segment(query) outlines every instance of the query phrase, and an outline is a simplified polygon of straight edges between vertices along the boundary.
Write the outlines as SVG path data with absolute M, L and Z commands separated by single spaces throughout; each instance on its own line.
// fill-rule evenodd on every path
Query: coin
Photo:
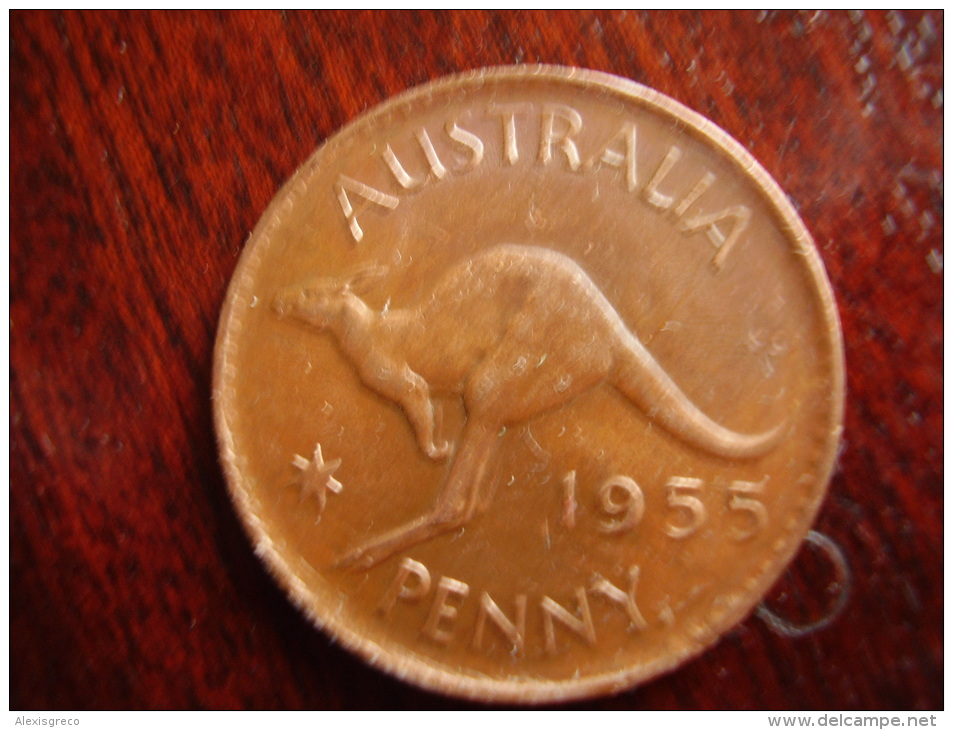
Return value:
M 317 626 L 373 665 L 431 690 L 489 701 L 546 702 L 617 692 L 667 671 L 706 648 L 750 612 L 796 552 L 824 496 L 841 428 L 843 392 L 842 344 L 833 296 L 809 234 L 780 189 L 741 146 L 704 118 L 653 90 L 603 73 L 551 67 L 497 68 L 448 78 L 403 94 L 360 117 L 325 143 L 284 187 L 265 213 L 243 253 L 223 307 L 216 351 L 214 401 L 221 455 L 230 491 L 259 555 L 293 600 Z

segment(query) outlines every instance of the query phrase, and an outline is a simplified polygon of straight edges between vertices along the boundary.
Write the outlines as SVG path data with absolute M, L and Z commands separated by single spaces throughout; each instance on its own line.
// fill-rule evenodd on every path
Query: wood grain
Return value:
M 334 646 L 296 613 L 253 555 L 230 505 L 218 464 L 210 404 L 211 357 L 219 308 L 242 245 L 274 193 L 320 142 L 365 109 L 413 85 L 456 71 L 498 64 L 545 62 L 602 69 L 650 85 L 707 116 L 743 143 L 787 191 L 816 239 L 838 299 L 846 343 L 848 398 L 843 452 L 817 528 L 840 546 L 853 576 L 846 610 L 829 626 L 798 639 L 779 635 L 753 616 L 700 659 L 635 691 L 578 706 L 625 709 L 927 709 L 943 707 L 942 382 L 942 13 L 891 13 L 201 13 L 10 13 L 11 195 L 10 691 L 12 709 L 164 708 L 456 708 L 468 705 L 428 694 L 382 676 Z M 770 599 L 776 612 L 802 621 L 823 614 L 830 602 L 831 565 L 808 549 Z

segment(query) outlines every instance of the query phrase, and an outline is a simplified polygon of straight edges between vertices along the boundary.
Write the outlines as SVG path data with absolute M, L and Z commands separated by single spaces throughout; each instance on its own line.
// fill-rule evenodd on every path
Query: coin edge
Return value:
M 393 654 L 332 616 L 323 616 L 314 608 L 314 596 L 261 525 L 238 465 L 227 409 L 229 367 L 228 356 L 240 325 L 234 315 L 242 286 L 259 258 L 279 210 L 294 203 L 294 193 L 325 153 L 345 136 L 392 113 L 400 106 L 434 96 L 446 89 L 468 84 L 483 85 L 485 81 L 537 79 L 568 82 L 590 89 L 594 85 L 681 121 L 691 131 L 720 150 L 750 178 L 785 225 L 785 236 L 802 256 L 820 300 L 822 320 L 827 324 L 833 379 L 827 450 L 818 461 L 820 478 L 796 521 L 803 529 L 786 529 L 785 544 L 771 553 L 744 593 L 761 598 L 792 560 L 828 491 L 843 427 L 845 370 L 842 332 L 832 287 L 811 235 L 778 184 L 742 145 L 714 123 L 671 97 L 632 80 L 599 71 L 551 65 L 493 67 L 446 76 L 395 95 L 350 121 L 325 140 L 276 194 L 248 239 L 230 282 L 219 319 L 214 353 L 212 398 L 219 454 L 231 499 L 261 561 L 309 621 L 372 666 L 418 686 L 465 699 L 528 704 L 572 701 L 605 694 L 616 694 L 671 671 L 714 644 L 755 609 L 757 602 L 727 611 L 709 624 L 706 637 L 687 641 L 685 649 L 651 663 L 575 680 L 489 679 L 455 672 L 399 646 L 401 654 Z

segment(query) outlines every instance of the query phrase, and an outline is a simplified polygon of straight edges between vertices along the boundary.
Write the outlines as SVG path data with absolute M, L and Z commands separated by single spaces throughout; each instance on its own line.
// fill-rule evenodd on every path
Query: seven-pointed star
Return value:
M 343 489 L 343 485 L 332 476 L 334 472 L 340 465 L 342 460 L 338 458 L 326 463 L 323 457 L 320 442 L 316 446 L 311 462 L 295 453 L 292 463 L 302 471 L 300 484 L 302 496 L 312 495 L 316 498 L 321 509 L 326 505 L 326 490 L 330 490 L 337 494 Z

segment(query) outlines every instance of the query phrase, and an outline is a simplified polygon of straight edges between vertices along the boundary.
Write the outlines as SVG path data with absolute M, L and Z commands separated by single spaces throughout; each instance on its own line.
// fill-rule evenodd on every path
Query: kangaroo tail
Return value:
M 765 454 L 777 445 L 787 433 L 784 423 L 759 434 L 743 434 L 732 431 L 716 423 L 691 402 L 633 334 L 627 332 L 626 345 L 619 354 L 612 383 L 615 387 L 644 412 L 652 421 L 660 424 L 668 431 L 688 444 L 714 455 L 729 458 L 753 458 Z

